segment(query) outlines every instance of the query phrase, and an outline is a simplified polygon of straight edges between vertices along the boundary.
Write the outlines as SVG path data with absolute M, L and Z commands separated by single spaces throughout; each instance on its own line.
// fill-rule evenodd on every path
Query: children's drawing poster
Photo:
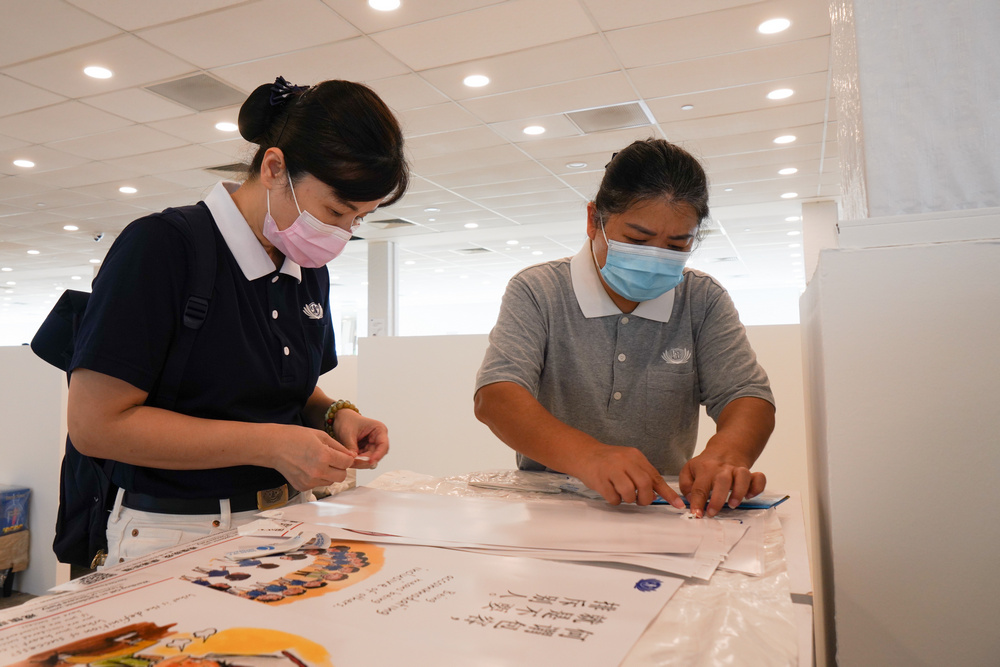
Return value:
M 0 665 L 172 667 L 214 667 L 218 665 L 343 667 L 398 664 L 418 665 L 617 665 L 681 583 L 680 579 L 617 569 L 477 554 L 439 548 L 342 540 L 314 541 L 287 553 L 254 552 L 275 539 L 237 536 L 234 532 L 206 539 L 146 560 L 99 573 L 92 584 L 0 613 Z M 308 535 L 321 532 L 323 527 L 302 526 Z

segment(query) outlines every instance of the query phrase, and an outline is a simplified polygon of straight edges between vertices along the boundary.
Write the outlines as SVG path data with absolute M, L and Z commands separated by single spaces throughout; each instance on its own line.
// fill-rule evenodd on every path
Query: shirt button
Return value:
M 628 317 L 624 317 L 621 319 L 621 323 L 623 324 L 627 324 L 629 323 L 629 319 Z
M 139 533 L 138 529 L 134 529 L 130 532 L 133 537 L 137 537 L 139 534 Z
M 273 310 L 271 314 L 273 320 L 278 318 L 278 312 L 277 310 Z
M 221 524 L 222 523 L 218 520 L 213 520 L 212 524 L 214 528 L 215 527 L 219 527 Z
M 291 355 L 290 354 L 290 350 L 287 346 L 283 348 L 283 352 L 285 356 Z
M 619 400 L 623 397 L 622 396 L 621 392 L 616 392 L 612 395 L 615 400 Z
M 280 277 L 277 275 L 273 277 L 271 281 L 272 283 L 276 283 Z
M 619 361 L 624 362 L 626 359 L 626 355 L 622 353 L 623 354 L 619 354 L 617 358 L 618 358 Z

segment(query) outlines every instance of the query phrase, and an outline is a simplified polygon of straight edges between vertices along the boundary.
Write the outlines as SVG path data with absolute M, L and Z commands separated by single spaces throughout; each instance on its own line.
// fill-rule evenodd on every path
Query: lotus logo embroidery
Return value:
M 322 319 L 323 315 L 323 309 L 321 305 L 316 303 L 309 303 L 303 307 L 303 312 L 308 318 L 316 320 Z
M 685 348 L 673 348 L 666 351 L 660 356 L 669 364 L 682 364 L 687 362 L 691 357 L 691 353 L 689 349 Z

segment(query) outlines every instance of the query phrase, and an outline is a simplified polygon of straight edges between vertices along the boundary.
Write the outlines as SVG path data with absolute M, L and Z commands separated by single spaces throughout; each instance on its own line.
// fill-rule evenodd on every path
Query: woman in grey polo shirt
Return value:
M 757 361 L 728 293 L 712 276 L 684 267 L 708 213 L 708 185 L 704 170 L 692 155 L 665 140 L 635 141 L 611 159 L 595 200 L 587 205 L 587 242 L 576 256 L 532 266 L 516 274 L 510 282 L 476 384 L 475 415 L 515 451 L 521 469 L 560 471 L 578 478 L 614 505 L 625 501 L 647 506 L 659 494 L 680 509 L 684 503 L 661 475 L 680 475 L 680 488 L 697 516 L 714 516 L 727 502 L 731 507 L 764 491 L 765 475 L 750 470 L 774 428 L 774 402 L 766 374 Z M 718 425 L 704 452 L 693 458 L 700 404 Z

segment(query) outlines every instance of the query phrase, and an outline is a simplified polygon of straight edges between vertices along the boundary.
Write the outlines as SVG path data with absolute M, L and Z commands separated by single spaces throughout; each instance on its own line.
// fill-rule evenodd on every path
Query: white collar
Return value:
M 252 281 L 273 273 L 275 268 L 273 262 L 236 205 L 231 196 L 240 186 L 239 182 L 223 181 L 217 184 L 204 200 L 216 223 L 228 247 L 237 261 L 246 279 Z M 279 271 L 301 282 L 301 267 L 286 256 Z
M 591 242 L 588 238 L 581 250 L 570 261 L 571 278 L 575 295 L 585 318 L 591 318 L 622 315 L 622 312 L 607 293 L 599 275 L 591 249 Z M 674 303 L 675 288 L 654 299 L 641 302 L 631 314 L 642 318 L 665 323 L 669 321 Z

